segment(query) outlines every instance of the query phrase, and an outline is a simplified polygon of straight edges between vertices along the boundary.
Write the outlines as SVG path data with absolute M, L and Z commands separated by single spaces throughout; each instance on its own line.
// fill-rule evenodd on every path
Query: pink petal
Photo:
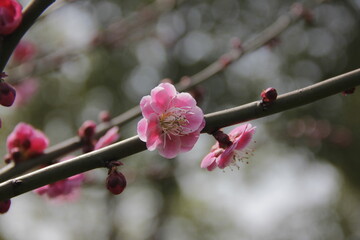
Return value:
M 119 132 L 118 134 L 119 129 L 118 127 L 114 127 L 110 129 L 105 133 L 105 135 L 100 138 L 95 145 L 94 149 L 96 150 L 102 148 L 111 144 L 118 140 L 119 136 Z
M 203 168 L 207 168 L 213 165 L 217 166 L 216 165 L 216 157 L 214 153 L 215 152 L 210 152 L 212 153 L 207 154 L 202 161 L 200 167 Z
M 158 145 L 162 142 L 161 138 L 162 132 L 159 126 L 157 116 L 154 114 L 152 114 L 149 118 L 147 124 L 148 122 L 148 125 L 146 135 L 146 141 L 148 150 L 152 151 L 156 149 Z
M 137 128 L 137 132 L 140 139 L 141 140 L 145 142 L 146 142 L 147 138 L 147 134 L 146 134 L 148 126 L 147 120 L 144 118 L 142 119 L 138 122 Z
M 217 163 L 218 167 L 222 169 L 226 167 L 231 163 L 235 148 L 234 143 L 233 145 L 227 148 L 220 156 L 217 160 Z
M 168 159 L 176 157 L 180 151 L 181 142 L 179 137 L 177 136 L 172 136 L 171 139 L 167 136 L 165 136 L 165 141 L 158 145 L 158 150 L 160 155 Z
M 194 146 L 197 141 L 198 141 L 200 134 L 199 132 L 195 132 L 182 136 L 179 137 L 181 142 L 181 146 L 180 151 L 182 152 L 186 152 L 191 150 Z
M 189 122 L 189 123 L 186 127 L 190 129 L 192 131 L 199 131 L 199 132 L 204 128 L 205 124 L 204 119 L 204 115 L 202 111 L 199 107 L 196 106 L 191 109 L 191 113 L 193 114 L 186 114 L 186 118 Z
M 151 101 L 152 101 L 150 96 L 148 95 L 142 98 L 140 102 L 140 106 L 142 114 L 145 118 L 148 118 L 153 112 L 154 114 L 154 111 L 152 107 L 151 106 Z
M 183 93 L 185 92 L 177 94 L 173 101 L 173 106 L 180 107 L 192 107 L 196 106 L 196 100 L 188 93 Z
M 171 101 L 174 96 L 172 92 L 167 90 L 168 87 L 166 88 L 161 87 L 161 83 L 159 86 L 154 88 L 151 92 L 151 100 L 152 98 L 151 106 L 154 110 L 154 111 L 158 113 L 162 113 L 166 111 L 168 109 L 170 101 Z

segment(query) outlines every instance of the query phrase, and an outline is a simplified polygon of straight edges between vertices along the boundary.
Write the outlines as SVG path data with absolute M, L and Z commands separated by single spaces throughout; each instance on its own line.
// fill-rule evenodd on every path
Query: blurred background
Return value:
M 30 192 L 13 199 L 10 211 L 0 217 L 0 239 L 136 239 L 141 240 L 170 239 L 174 240 L 207 239 L 302 239 L 342 239 L 353 240 L 360 239 L 360 161 L 359 154 L 360 132 L 360 95 L 357 91 L 349 96 L 337 95 L 312 104 L 251 122 L 257 129 L 252 147 L 255 151 L 248 164 L 240 164 L 240 168 L 210 171 L 199 168 L 201 161 L 215 141 L 210 135 L 203 135 L 193 150 L 172 160 L 163 159 L 155 152 L 143 152 L 124 159 L 121 169 L 129 183 L 123 194 L 116 196 L 109 194 L 105 187 L 106 169 L 98 169 L 87 173 L 87 181 L 78 200 L 68 203 L 48 200 Z M 165 77 L 177 82 L 184 76 L 191 76 L 216 60 L 231 48 L 230 40 L 235 36 L 244 41 L 256 35 L 289 10 L 294 1 L 278 0 L 271 1 L 251 0 L 162 0 L 156 1 L 134 0 L 90 0 L 62 1 L 58 0 L 24 37 L 33 53 L 28 59 L 11 59 L 7 67 L 8 80 L 18 87 L 19 98 L 15 106 L 8 108 L 1 107 L 0 154 L 5 155 L 6 138 L 18 122 L 26 122 L 45 132 L 53 145 L 75 135 L 77 130 L 85 120 L 97 120 L 100 112 L 106 110 L 116 116 L 138 104 L 142 96 L 146 95 Z M 313 20 L 310 24 L 303 21 L 294 24 L 270 44 L 244 56 L 220 74 L 212 77 L 197 88 L 199 106 L 208 113 L 258 100 L 261 90 L 273 86 L 280 94 L 303 87 L 357 68 L 360 61 L 360 0 L 333 1 L 326 2 L 311 9 Z M 136 119 L 120 130 L 122 139 L 136 135 Z M 30 2 L 23 0 L 23 6 Z

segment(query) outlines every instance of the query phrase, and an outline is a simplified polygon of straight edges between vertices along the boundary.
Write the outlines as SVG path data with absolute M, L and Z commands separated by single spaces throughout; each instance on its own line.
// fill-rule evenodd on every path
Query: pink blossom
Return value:
M 15 86 L 15 87 L 17 94 L 15 102 L 16 106 L 20 106 L 26 104 L 36 93 L 39 87 L 39 84 L 37 79 L 35 78 L 26 78 L 20 83 L 16 85 Z
M 196 106 L 196 100 L 188 93 L 178 93 L 173 85 L 169 83 L 161 83 L 151 91 L 151 95 L 144 96 L 141 100 L 140 105 L 143 117 L 139 122 L 137 127 L 137 131 L 140 139 L 146 143 L 148 150 L 152 151 L 156 149 L 158 150 L 160 155 L 167 158 L 172 158 L 177 157 L 178 153 L 190 151 L 198 140 L 201 131 L 205 125 L 204 116 L 202 110 Z
M 13 60 L 19 63 L 25 62 L 31 60 L 35 55 L 37 51 L 36 47 L 32 42 L 24 40 L 21 40 L 15 49 L 13 53 Z
M 107 131 L 105 135 L 100 138 L 95 145 L 94 149 L 96 150 L 107 146 L 117 141 L 119 137 L 119 132 L 118 134 L 119 128 L 117 127 L 113 127 Z
M 85 180 L 85 176 L 84 172 L 79 174 L 75 175 L 65 179 L 46 185 L 35 190 L 33 191 L 39 195 L 47 196 L 48 198 L 53 199 L 59 201 L 72 201 L 76 200 L 79 196 L 80 194 L 80 190 L 82 185 Z M 67 157 L 63 159 L 60 161 L 65 161 L 73 157 Z
M 47 137 L 41 131 L 34 129 L 31 125 L 24 123 L 19 123 L 8 137 L 7 140 L 7 149 L 9 154 L 8 158 L 16 163 L 38 155 L 42 154 L 48 145 L 49 141 Z
M 22 19 L 22 6 L 15 0 L 1 0 L 0 3 L 0 35 L 7 35 L 12 33 L 19 25 Z
M 210 153 L 202 160 L 201 164 L 201 168 L 207 168 L 210 172 L 217 167 L 223 169 L 230 165 L 236 165 L 236 161 L 242 161 L 243 159 L 247 159 L 252 152 L 251 150 L 247 149 L 247 146 L 250 142 L 255 131 L 255 127 L 250 124 L 244 124 L 234 129 L 230 132 L 229 137 L 233 144 L 225 149 L 219 147 L 218 141 L 211 149 Z

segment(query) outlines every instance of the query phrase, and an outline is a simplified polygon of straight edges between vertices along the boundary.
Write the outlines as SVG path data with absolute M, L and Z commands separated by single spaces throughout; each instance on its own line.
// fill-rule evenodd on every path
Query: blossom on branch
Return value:
M 31 125 L 24 123 L 19 123 L 8 137 L 7 140 L 7 147 L 8 153 L 6 157 L 6 162 L 15 161 L 13 162 L 17 163 L 42 154 L 47 147 L 49 143 L 49 141 L 45 134 L 38 130 L 34 129 Z
M 85 174 L 81 173 L 70 177 L 44 186 L 34 190 L 34 192 L 38 194 L 39 195 L 46 196 L 51 199 L 58 201 L 73 201 L 77 199 L 80 195 L 80 190 L 82 185 L 85 180 Z M 60 161 L 65 161 L 73 157 L 67 157 Z
M 158 150 L 160 155 L 166 158 L 172 158 L 177 157 L 178 153 L 190 151 L 198 140 L 201 130 L 205 127 L 204 115 L 201 109 L 196 104 L 196 100 L 188 93 L 178 93 L 173 85 L 169 83 L 161 83 L 151 91 L 150 95 L 144 96 L 141 100 L 140 105 L 143 117 L 138 123 L 137 130 L 140 139 L 146 143 L 148 150 L 152 151 L 156 149 Z
M 237 166 L 237 161 L 242 161 L 249 158 L 252 153 L 252 149 L 247 149 L 247 147 L 250 142 L 255 131 L 255 127 L 250 124 L 244 124 L 232 130 L 229 135 L 229 138 L 232 144 L 224 149 L 220 147 L 219 142 L 212 146 L 209 154 L 205 156 L 201 163 L 201 168 L 207 168 L 210 172 L 217 167 L 223 169 L 229 165 L 233 165 Z
M 21 22 L 22 18 L 22 7 L 18 1 L 14 0 L 1 0 L 0 3 L 0 35 L 6 35 L 10 34 L 18 27 Z

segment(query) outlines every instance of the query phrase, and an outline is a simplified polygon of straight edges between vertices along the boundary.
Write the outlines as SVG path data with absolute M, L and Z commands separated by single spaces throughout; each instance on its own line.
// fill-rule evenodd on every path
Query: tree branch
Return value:
M 23 12 L 23 18 L 18 28 L 11 34 L 7 36 L 3 39 L 3 42 L 0 47 L 0 72 L 4 72 L 3 71 L 12 53 L 21 39 L 30 28 L 34 24 L 36 20 L 50 5 L 57 0 L 33 0 L 26 8 Z
M 227 68 L 232 63 L 240 58 L 244 55 L 261 47 L 283 32 L 293 23 L 300 19 L 301 16 L 297 14 L 291 9 L 289 12 L 282 15 L 272 24 L 254 37 L 248 40 L 239 48 L 234 48 L 223 55 L 229 63 L 224 65 L 220 60 L 216 61 L 201 71 L 194 75 L 189 77 L 189 81 L 185 84 L 181 82 L 175 86 L 180 92 L 188 90 L 198 85 Z M 1 169 L 0 170 L 0 182 L 4 181 L 23 173 L 32 168 L 42 164 L 48 164 L 55 160 L 55 159 L 67 154 L 81 147 L 80 140 L 78 137 L 74 137 L 48 148 L 42 156 L 35 158 L 30 161 L 25 162 L 15 165 L 8 165 Z M 137 106 L 112 119 L 110 123 L 99 124 L 97 128 L 97 137 L 102 135 L 113 126 L 121 127 L 125 124 L 137 118 L 141 113 L 139 106 Z
M 259 100 L 245 105 L 205 115 L 206 125 L 202 133 L 210 133 L 217 129 L 258 118 L 267 116 L 290 109 L 305 105 L 343 91 L 350 88 L 360 85 L 360 69 L 358 69 L 347 73 L 324 81 L 313 85 L 284 94 L 279 96 L 277 100 L 265 109 Z M 0 201 L 8 199 L 45 185 L 95 168 L 106 167 L 107 162 L 126 157 L 142 151 L 146 149 L 146 144 L 139 139 L 137 135 L 99 150 L 88 153 L 64 162 L 58 163 L 5 182 L 0 185 Z

